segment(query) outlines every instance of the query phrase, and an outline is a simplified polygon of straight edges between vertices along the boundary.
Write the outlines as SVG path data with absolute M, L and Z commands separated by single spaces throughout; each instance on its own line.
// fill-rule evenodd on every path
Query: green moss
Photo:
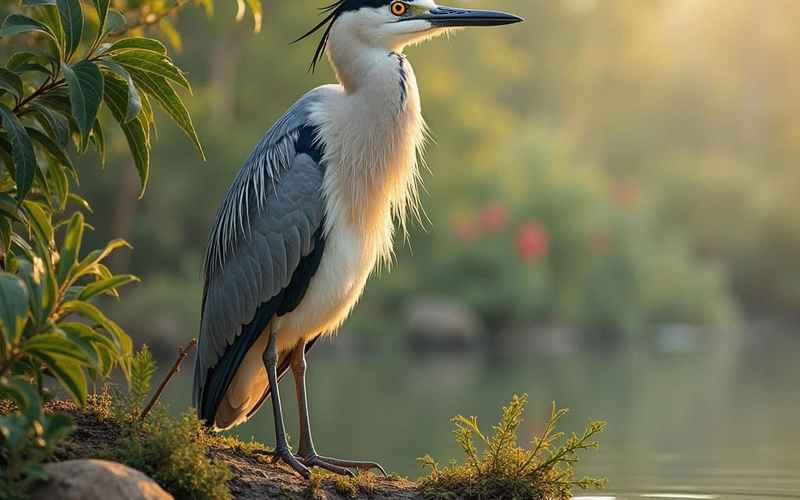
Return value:
M 336 474 L 317 468 L 313 468 L 308 482 L 307 495 L 310 498 L 325 498 L 323 486 L 327 485 L 340 495 L 349 498 L 355 498 L 361 495 L 369 496 L 375 494 L 379 485 L 376 476 L 370 472 L 361 471 L 354 476 L 347 476 Z
M 120 439 L 104 451 L 105 458 L 122 463 L 147 474 L 177 499 L 208 500 L 226 500 L 232 498 L 226 482 L 233 477 L 223 461 L 209 459 L 209 447 L 213 445 L 246 450 L 255 449 L 257 443 L 245 443 L 239 440 L 211 436 L 192 410 L 188 410 L 179 417 L 171 416 L 162 405 L 158 404 L 143 418 L 138 417 L 149 389 L 154 366 L 148 351 L 144 348 L 134 359 L 129 391 L 126 395 L 107 389 L 100 394 L 89 398 L 88 407 L 99 419 L 109 421 L 119 427 L 121 434 Z
M 272 449 L 261 443 L 252 439 L 249 441 L 244 441 L 234 436 L 226 436 L 214 434 L 208 434 L 207 438 L 209 443 L 215 447 L 237 451 L 252 456 L 258 456 L 270 453 Z
M 169 416 L 164 410 L 153 412 L 143 421 L 129 427 L 120 443 L 112 450 L 114 459 L 147 474 L 178 499 L 223 500 L 232 498 L 226 483 L 232 476 L 226 465 L 219 461 L 209 459 L 207 454 L 209 439 L 202 424 L 191 410 L 177 418 Z
M 475 417 L 458 416 L 454 418 L 456 440 L 466 455 L 464 463 L 453 462 L 443 468 L 429 456 L 420 459 L 423 465 L 430 468 L 430 475 L 419 479 L 417 484 L 425 498 L 454 498 L 475 499 L 484 498 L 507 499 L 521 498 L 566 500 L 572 498 L 573 489 L 603 488 L 605 479 L 591 478 L 575 479 L 574 465 L 578 460 L 578 452 L 599 446 L 592 438 L 604 429 L 606 422 L 590 422 L 581 436 L 573 434 L 565 439 L 565 434 L 556 430 L 559 421 L 569 410 L 557 410 L 554 403 L 551 415 L 542 433 L 532 439 L 529 449 L 518 446 L 517 433 L 527 401 L 527 395 L 515 396 L 509 405 L 504 407 L 500 422 L 493 427 L 494 433 L 489 437 L 481 431 Z

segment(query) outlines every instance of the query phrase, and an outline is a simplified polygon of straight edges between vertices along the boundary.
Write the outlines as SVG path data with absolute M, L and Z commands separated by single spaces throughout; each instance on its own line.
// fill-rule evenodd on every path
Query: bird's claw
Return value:
M 355 473 L 347 468 L 339 466 L 324 460 L 319 456 L 315 454 L 308 457 L 301 457 L 300 461 L 308 467 L 318 467 L 334 473 L 345 476 L 355 477 Z
M 345 460 L 315 455 L 312 455 L 309 459 L 305 459 L 304 461 L 308 466 L 308 460 L 313 460 L 316 462 L 326 464 L 324 465 L 317 465 L 321 467 L 336 473 L 342 474 L 343 473 L 333 469 L 334 468 L 341 470 L 345 470 L 352 475 L 352 471 L 349 471 L 350 468 L 362 471 L 369 471 L 373 469 L 378 469 L 384 477 L 389 477 L 388 476 L 384 468 L 379 464 L 375 462 L 365 461 L 359 461 Z
M 268 454 L 272 456 L 271 462 L 274 464 L 281 460 L 288 465 L 296 472 L 306 479 L 310 478 L 310 470 L 293 454 L 287 449 L 282 450 L 278 449 L 275 452 Z
M 274 464 L 282 460 L 305 478 L 308 478 L 308 469 L 311 467 L 318 467 L 336 474 L 353 477 L 355 474 L 351 469 L 355 469 L 366 472 L 376 468 L 384 477 L 388 477 L 388 475 L 383 467 L 379 463 L 367 461 L 353 461 L 321 456 L 314 453 L 310 455 L 295 455 L 288 451 L 282 453 L 278 450 L 272 451 L 259 451 L 255 454 L 269 457 L 270 463 Z

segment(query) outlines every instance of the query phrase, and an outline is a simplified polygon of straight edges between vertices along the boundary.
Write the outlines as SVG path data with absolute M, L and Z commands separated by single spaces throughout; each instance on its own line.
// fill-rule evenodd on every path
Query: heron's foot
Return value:
M 316 466 L 337 474 L 344 475 L 354 476 L 354 473 L 349 469 L 354 469 L 362 471 L 369 471 L 373 469 L 379 470 L 385 478 L 387 474 L 384 468 L 377 462 L 344 460 L 335 458 L 321 456 L 314 453 L 300 459 L 307 467 Z
M 272 457 L 271 462 L 274 464 L 281 460 L 288 465 L 296 472 L 306 479 L 310 478 L 310 473 L 309 468 L 300 461 L 299 457 L 293 455 L 288 448 L 281 449 L 279 448 L 272 452 L 258 453 L 260 454 L 267 455 Z

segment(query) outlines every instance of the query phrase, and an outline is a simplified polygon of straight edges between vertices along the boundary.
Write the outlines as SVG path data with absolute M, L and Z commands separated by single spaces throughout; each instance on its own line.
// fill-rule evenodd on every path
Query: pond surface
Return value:
M 602 493 L 587 493 L 584 499 L 674 498 L 679 499 L 800 498 L 800 340 L 758 338 L 732 334 L 696 342 L 652 342 L 634 347 L 600 348 L 582 347 L 570 353 L 555 355 L 532 354 L 503 357 L 474 354 L 415 355 L 403 349 L 388 349 L 368 354 L 343 354 L 324 341 L 309 356 L 309 392 L 316 445 L 320 453 L 345 458 L 380 460 L 388 469 L 415 478 L 423 473 L 415 459 L 428 453 L 441 462 L 461 456 L 452 439 L 450 417 L 457 414 L 476 415 L 485 430 L 497 421 L 499 409 L 515 393 L 528 393 L 530 401 L 520 437 L 527 439 L 540 429 L 553 401 L 572 410 L 564 422 L 564 430 L 579 431 L 590 418 L 609 421 L 608 430 L 600 436 L 601 450 L 587 454 L 579 473 L 607 477 L 610 486 Z M 266 406 L 255 418 L 235 431 L 242 438 L 274 443 L 271 413 Z M 173 407 L 186 407 L 190 397 L 190 370 L 186 369 L 166 394 Z M 298 436 L 291 377 L 281 384 L 290 435 Z

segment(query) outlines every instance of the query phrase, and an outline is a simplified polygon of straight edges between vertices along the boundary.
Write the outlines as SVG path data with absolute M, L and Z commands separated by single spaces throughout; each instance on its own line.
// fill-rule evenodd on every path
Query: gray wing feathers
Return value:
M 197 405 L 207 371 L 213 367 L 239 334 L 243 326 L 251 322 L 260 304 L 268 301 L 288 285 L 295 269 L 302 258 L 311 252 L 313 234 L 322 223 L 324 204 L 322 193 L 323 169 L 307 155 L 296 153 L 297 129 L 307 124 L 309 109 L 321 97 L 319 89 L 306 95 L 267 133 L 238 174 L 221 207 L 209 240 L 205 270 L 206 284 L 197 357 L 195 365 L 193 400 Z

